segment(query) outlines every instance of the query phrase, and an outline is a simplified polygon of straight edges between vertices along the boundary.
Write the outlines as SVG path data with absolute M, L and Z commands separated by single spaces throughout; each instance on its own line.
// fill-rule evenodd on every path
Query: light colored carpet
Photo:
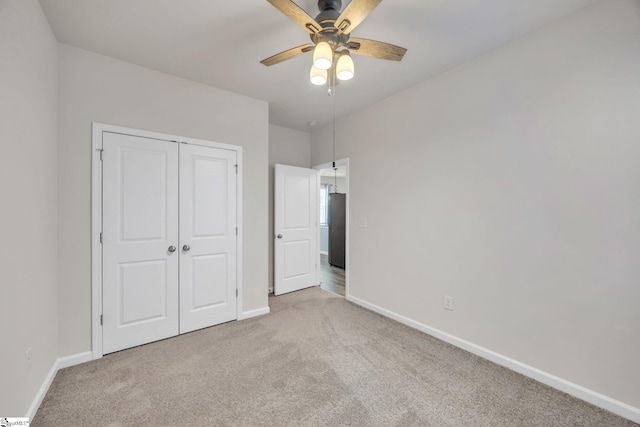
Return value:
M 638 425 L 350 303 L 338 296 L 316 287 L 282 296 L 270 298 L 271 314 L 257 318 L 229 323 L 106 356 L 101 359 L 59 371 L 33 422 L 32 426 L 319 426 L 631 426 Z

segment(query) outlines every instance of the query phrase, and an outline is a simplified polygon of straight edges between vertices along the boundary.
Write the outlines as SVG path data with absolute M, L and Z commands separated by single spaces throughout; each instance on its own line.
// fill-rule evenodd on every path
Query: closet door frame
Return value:
M 102 314 L 102 245 L 101 241 L 102 225 L 102 162 L 103 132 L 117 133 L 139 137 L 156 139 L 180 143 L 185 143 L 235 151 L 237 156 L 237 178 L 236 221 L 238 231 L 236 249 L 236 282 L 238 294 L 236 302 L 236 318 L 241 319 L 243 292 L 242 267 L 243 266 L 242 253 L 243 231 L 242 212 L 242 184 L 243 168 L 242 147 L 233 145 L 136 129 L 93 122 L 92 127 L 92 141 L 91 160 L 92 164 L 91 181 L 92 192 L 91 197 L 91 272 L 92 302 L 91 316 L 92 344 L 92 360 L 100 359 L 103 355 L 101 318 Z

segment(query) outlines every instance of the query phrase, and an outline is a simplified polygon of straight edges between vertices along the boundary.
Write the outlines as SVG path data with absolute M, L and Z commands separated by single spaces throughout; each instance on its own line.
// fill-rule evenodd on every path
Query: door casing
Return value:
M 243 263 L 242 256 L 243 227 L 242 216 L 242 169 L 243 171 L 242 147 L 233 145 L 179 136 L 117 126 L 94 122 L 92 126 L 92 165 L 91 228 L 91 270 L 92 304 L 91 316 L 92 332 L 92 360 L 98 359 L 103 356 L 101 319 L 102 311 L 102 246 L 101 242 L 102 224 L 102 167 L 101 156 L 103 132 L 118 133 L 140 137 L 192 144 L 235 151 L 237 155 L 238 172 L 237 177 L 237 199 L 236 220 L 238 231 L 236 250 L 236 273 L 238 294 L 237 301 L 237 316 L 240 317 L 242 310 L 243 289 L 242 272 Z

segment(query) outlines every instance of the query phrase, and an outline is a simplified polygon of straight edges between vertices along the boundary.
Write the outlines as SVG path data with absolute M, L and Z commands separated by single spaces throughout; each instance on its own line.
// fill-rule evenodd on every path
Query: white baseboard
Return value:
M 29 408 L 25 417 L 32 421 L 37 411 L 54 379 L 56 375 L 58 370 L 57 365 L 57 360 L 53 364 L 43 383 L 37 393 Z
M 502 366 L 587 402 L 625 418 L 640 424 L 640 409 L 619 401 L 536 368 L 530 366 L 467 341 L 416 321 L 404 316 L 347 294 L 346 299 L 356 304 L 432 336 Z
M 266 306 L 268 307 L 264 307 L 257 309 L 242 312 L 238 317 L 238 320 L 243 320 L 258 316 L 264 315 L 270 313 L 270 307 Z
M 73 355 L 62 357 L 57 359 L 57 369 L 63 369 L 72 366 L 87 362 L 92 360 L 92 354 L 91 350 L 86 352 L 80 353 Z
M 25 417 L 29 418 L 29 420 L 33 420 L 39 407 L 44 399 L 58 371 L 58 370 L 92 360 L 92 353 L 90 352 L 79 353 L 77 354 L 59 358 L 55 361 L 32 402 Z

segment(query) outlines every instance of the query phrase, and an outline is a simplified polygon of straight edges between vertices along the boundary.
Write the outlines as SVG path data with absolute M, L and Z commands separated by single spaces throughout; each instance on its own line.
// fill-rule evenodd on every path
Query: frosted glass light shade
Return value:
M 339 80 L 347 80 L 351 79 L 354 75 L 354 64 L 349 52 L 345 50 L 340 55 L 337 61 L 336 68 L 336 75 Z
M 322 70 L 326 70 L 331 68 L 333 56 L 333 52 L 330 45 L 326 42 L 321 42 L 316 45 L 314 50 L 313 57 L 313 62 L 316 68 Z
M 323 85 L 327 82 L 327 78 L 328 74 L 327 70 L 319 69 L 314 65 L 312 65 L 310 72 L 310 80 L 312 84 L 317 85 Z

